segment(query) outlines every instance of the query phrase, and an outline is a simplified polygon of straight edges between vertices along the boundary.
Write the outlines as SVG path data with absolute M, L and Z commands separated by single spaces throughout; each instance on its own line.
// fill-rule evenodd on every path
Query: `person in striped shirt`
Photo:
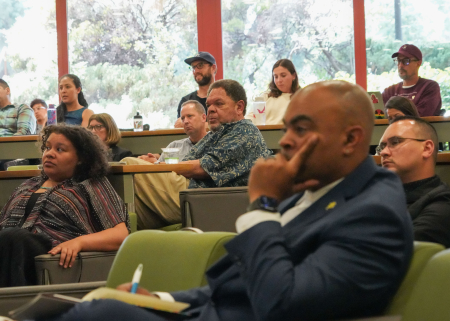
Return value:
M 44 127 L 41 148 L 43 169 L 41 175 L 27 180 L 15 190 L 0 213 L 0 283 L 0 287 L 32 285 L 36 283 L 34 264 L 34 257 L 41 254 L 49 253 L 55 255 L 61 253 L 60 265 L 66 268 L 71 267 L 79 251 L 116 251 L 129 233 L 129 218 L 124 204 L 106 178 L 108 166 L 106 149 L 98 138 L 85 128 L 61 124 Z

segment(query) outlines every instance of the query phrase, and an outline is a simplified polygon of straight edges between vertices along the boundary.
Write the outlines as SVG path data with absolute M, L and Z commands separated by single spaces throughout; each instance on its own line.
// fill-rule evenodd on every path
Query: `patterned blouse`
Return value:
M 22 227 L 29 230 L 33 233 L 41 233 L 51 238 L 53 246 L 80 236 L 98 232 L 115 226 L 120 223 L 125 222 L 129 230 L 129 220 L 125 205 L 113 188 L 106 177 L 97 179 L 88 179 L 78 183 L 70 179 L 63 182 L 40 195 Z M 13 193 L 0 213 L 0 230 L 18 225 L 24 215 L 29 198 L 46 181 L 41 177 L 35 177 L 25 181 Z
M 223 124 L 221 128 L 215 132 L 210 131 L 204 138 L 197 143 L 185 157 L 183 161 L 195 160 L 199 159 L 201 167 L 209 174 L 211 178 L 202 180 L 196 179 L 191 179 L 189 188 L 230 187 L 247 185 L 250 171 L 257 159 L 261 157 L 267 157 L 272 153 L 267 147 L 263 138 L 257 127 L 253 125 L 251 121 L 245 119 L 233 123 Z

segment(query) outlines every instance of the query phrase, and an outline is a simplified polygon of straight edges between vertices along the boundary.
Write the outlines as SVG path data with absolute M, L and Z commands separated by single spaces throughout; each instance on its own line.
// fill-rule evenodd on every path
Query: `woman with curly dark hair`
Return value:
M 41 176 L 28 179 L 15 190 L 0 213 L 0 287 L 31 285 L 36 283 L 36 277 L 34 267 L 34 257 L 41 254 L 61 254 L 60 266 L 71 267 L 79 251 L 110 251 L 117 250 L 129 232 L 128 216 L 123 202 L 114 190 L 105 176 L 108 171 L 107 154 L 104 146 L 98 138 L 85 128 L 61 124 L 45 127 L 42 132 L 42 160 L 43 168 Z
M 283 124 L 283 117 L 292 96 L 296 91 L 300 89 L 298 77 L 294 64 L 288 59 L 279 59 L 274 65 L 272 69 L 272 78 L 267 92 L 263 93 L 262 97 L 265 102 L 265 112 L 266 116 L 265 125 Z M 249 107 L 250 111 L 245 118 L 254 121 L 255 119 L 253 111 Z

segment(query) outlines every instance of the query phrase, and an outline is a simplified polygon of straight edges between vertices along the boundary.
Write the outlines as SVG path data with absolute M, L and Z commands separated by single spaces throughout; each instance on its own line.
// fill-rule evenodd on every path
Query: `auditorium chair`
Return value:
M 12 310 L 27 302 L 40 292 L 59 293 L 80 298 L 92 290 L 101 286 L 105 286 L 113 288 L 122 283 L 131 282 L 132 276 L 138 264 L 142 263 L 144 267 L 140 285 L 151 290 L 167 291 L 182 290 L 205 285 L 206 283 L 205 272 L 209 266 L 221 257 L 225 252 L 224 244 L 233 238 L 235 234 L 223 232 L 197 234 L 189 231 L 166 232 L 157 230 L 144 230 L 129 235 L 121 246 L 114 260 L 106 282 L 88 282 L 69 284 L 31 286 L 10 288 L 0 288 L 0 315 L 7 315 L 8 311 Z
M 415 289 L 419 278 L 424 271 L 426 265 L 435 254 L 444 250 L 443 246 L 439 244 L 427 242 L 416 242 L 414 244 L 414 254 L 406 275 L 401 285 L 387 310 L 387 315 L 402 315 L 404 314 L 408 304 Z M 450 296 L 450 285 L 449 287 L 449 298 Z M 450 270 L 450 264 L 449 266 L 449 272 Z
M 37 276 L 38 284 L 41 285 L 74 283 L 100 281 L 105 281 L 117 252 L 118 251 L 93 251 L 91 252 L 80 252 L 72 267 L 65 269 L 59 265 L 60 254 L 55 255 L 47 254 L 40 255 L 35 257 L 35 265 Z M 137 227 L 137 217 L 135 213 L 129 213 L 131 233 L 135 232 Z
M 210 188 L 188 189 L 180 192 L 180 201 L 182 224 L 183 227 L 195 227 L 205 231 L 221 231 L 236 232 L 235 225 L 236 220 L 240 215 L 245 213 L 249 204 L 248 197 L 248 187 L 227 187 L 223 188 Z
M 122 283 L 130 282 L 137 265 L 142 263 L 144 267 L 140 284 L 150 290 L 169 291 L 182 290 L 206 284 L 204 273 L 209 266 L 225 252 L 223 245 L 235 235 L 228 233 L 213 233 L 193 234 L 184 231 L 174 232 L 167 232 L 152 230 L 145 230 L 130 235 L 122 245 L 110 271 L 106 286 L 113 288 Z M 396 316 L 401 316 L 401 321 L 436 321 L 449 320 L 450 312 L 450 250 L 444 250 L 441 245 L 423 242 L 415 242 L 413 258 L 405 278 L 383 317 L 359 320 L 381 320 L 385 321 L 397 320 Z M 34 287 L 23 287 L 21 288 L 0 289 L 0 315 L 6 315 L 7 311 L 16 308 L 28 300 L 30 296 L 23 300 L 25 289 Z M 74 288 L 83 286 L 86 292 L 102 284 L 96 283 L 68 284 L 66 288 L 60 285 L 54 286 L 37 286 L 41 292 L 58 292 L 76 296 L 82 296 L 81 290 Z M 90 284 L 94 286 L 89 289 Z
M 191 231 L 176 231 L 168 232 L 157 230 L 143 230 L 132 234 L 123 243 L 114 261 L 107 279 L 107 287 L 114 288 L 123 283 L 130 282 L 137 267 L 141 262 L 143 266 L 143 272 L 140 285 L 148 289 L 166 292 L 189 289 L 194 287 L 206 285 L 205 271 L 216 261 L 226 253 L 224 245 L 236 235 L 234 233 L 222 232 L 195 233 Z

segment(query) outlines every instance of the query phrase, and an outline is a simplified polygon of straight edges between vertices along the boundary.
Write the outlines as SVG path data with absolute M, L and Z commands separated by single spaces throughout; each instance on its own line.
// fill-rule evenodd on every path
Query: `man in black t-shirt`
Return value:
M 450 188 L 436 175 L 435 171 L 438 149 L 438 136 L 432 125 L 422 119 L 409 116 L 402 116 L 397 118 L 386 130 L 377 149 L 377 153 L 381 156 L 382 166 L 397 173 L 402 181 L 407 203 L 408 210 L 411 216 L 414 230 L 414 240 L 438 243 L 450 248 Z
M 183 97 L 180 102 L 177 111 L 177 120 L 174 126 L 176 128 L 182 128 L 183 124 L 180 118 L 181 105 L 185 102 L 189 100 L 195 100 L 201 103 L 207 111 L 206 100 L 207 92 L 209 87 L 215 80 L 215 76 L 217 71 L 217 67 L 215 59 L 210 53 L 206 52 L 199 52 L 196 56 L 185 59 L 185 62 L 190 65 L 194 76 L 194 80 L 198 83 L 199 89 Z

